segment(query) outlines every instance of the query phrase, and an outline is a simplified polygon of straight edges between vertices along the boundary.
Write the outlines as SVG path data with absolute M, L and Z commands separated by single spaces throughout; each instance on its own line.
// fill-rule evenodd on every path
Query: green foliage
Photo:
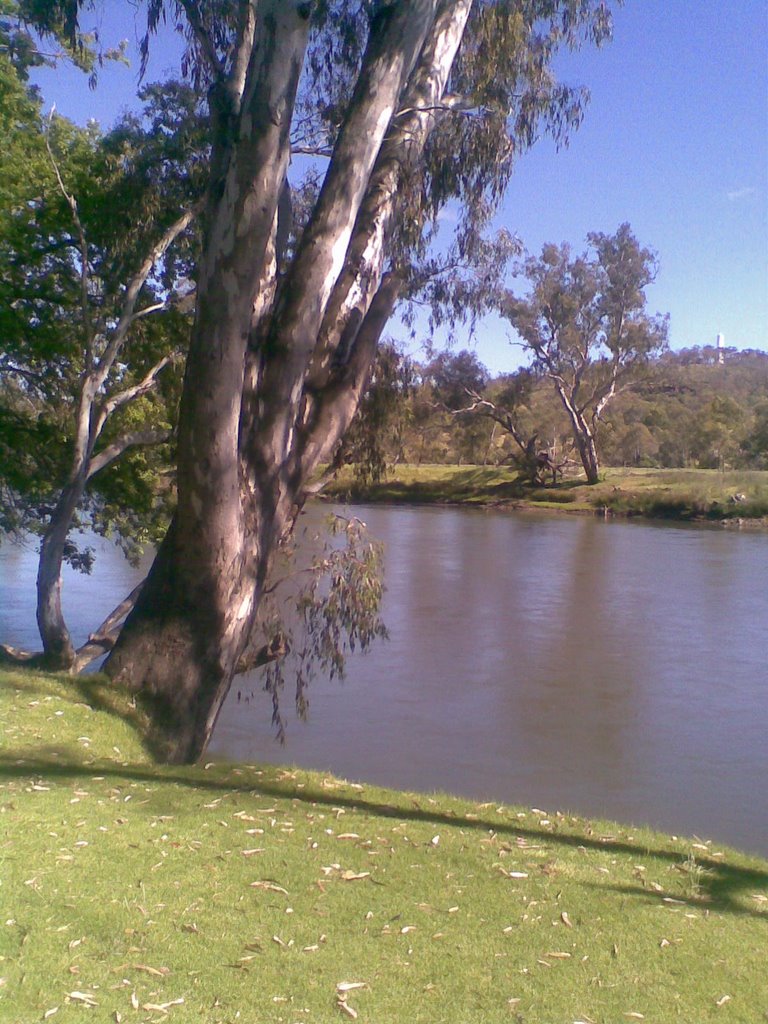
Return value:
M 471 402 L 472 394 L 482 392 L 487 386 L 490 376 L 487 369 L 480 361 L 476 353 L 465 349 L 455 354 L 446 352 L 440 354 L 426 367 L 424 378 L 432 384 L 436 400 L 440 402 L 449 410 L 454 412 L 464 408 Z
M 355 479 L 364 485 L 381 481 L 389 466 L 399 460 L 409 412 L 409 398 L 415 386 L 415 369 L 411 360 L 403 355 L 394 343 L 384 342 L 379 345 L 370 383 L 362 400 L 357 416 L 342 443 L 335 461 L 336 465 L 353 464 Z
M 715 468 L 764 468 L 766 445 L 761 429 L 765 416 L 765 396 L 768 391 L 768 355 L 759 351 L 729 352 L 721 365 L 715 352 L 705 347 L 666 353 L 654 366 L 651 379 L 634 393 L 620 396 L 608 413 L 599 439 L 607 464 Z
M 530 284 L 530 294 L 523 300 L 508 292 L 501 302 L 501 310 L 530 349 L 536 368 L 553 379 L 562 381 L 577 408 L 592 413 L 611 387 L 624 382 L 630 371 L 638 371 L 648 359 L 666 350 L 667 319 L 647 316 L 644 289 L 655 279 L 656 261 L 650 250 L 641 247 L 625 223 L 611 236 L 593 233 L 587 237 L 592 251 L 573 258 L 569 246 L 544 245 L 540 257 L 530 257 L 518 268 Z
M 319 533 L 303 541 L 315 552 L 306 568 L 296 565 L 297 552 L 293 544 L 285 551 L 261 610 L 262 632 L 274 644 L 279 643 L 287 653 L 271 662 L 265 671 L 265 688 L 272 698 L 274 723 L 280 740 L 284 740 L 285 726 L 280 700 L 288 676 L 295 684 L 295 707 L 300 717 L 305 718 L 309 704 L 308 689 L 313 678 L 320 672 L 332 679 L 343 678 L 346 656 L 355 650 L 366 651 L 377 638 L 386 638 L 387 632 L 379 613 L 383 594 L 382 545 L 370 540 L 364 523 L 360 519 L 333 515 L 328 523 L 329 535 L 324 539 Z M 288 596 L 274 593 L 282 585 Z
M 0 527 L 42 531 L 58 494 L 71 471 L 76 412 L 83 374 L 98 362 L 119 319 L 127 283 L 183 207 L 199 196 L 206 142 L 198 104 L 190 89 L 172 82 L 167 88 L 147 87 L 143 115 L 129 115 L 105 136 L 93 125 L 83 130 L 59 116 L 42 123 L 39 105 L 0 55 L 0 72 L 12 86 L 0 101 L 0 118 L 8 127 L 8 146 L 0 158 L 0 192 L 5 200 L 0 215 L 0 448 Z M 195 254 L 195 234 L 189 231 L 156 267 L 142 290 L 138 308 L 156 311 L 135 319 L 123 354 L 104 384 L 102 402 L 137 385 L 165 354 L 185 349 L 189 318 L 177 306 L 174 295 L 187 289 Z M 117 531 L 129 547 L 159 537 L 172 488 L 157 483 L 167 475 L 169 450 L 130 456 L 134 473 L 116 463 L 94 477 L 81 510 L 99 531 Z M 160 373 L 157 386 L 137 403 L 125 405 L 105 427 L 95 455 L 129 432 L 172 431 L 180 392 L 181 368 L 177 362 Z

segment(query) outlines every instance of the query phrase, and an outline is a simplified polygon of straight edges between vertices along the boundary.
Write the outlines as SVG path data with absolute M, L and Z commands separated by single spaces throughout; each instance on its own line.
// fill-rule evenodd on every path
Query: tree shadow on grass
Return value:
M 213 791 L 268 796 L 315 805 L 349 809 L 357 812 L 399 821 L 421 822 L 436 826 L 477 831 L 531 841 L 544 848 L 567 848 L 587 852 L 631 854 L 675 866 L 685 865 L 687 851 L 648 847 L 648 843 L 612 836 L 596 836 L 535 828 L 519 822 L 480 816 L 470 812 L 439 811 L 424 807 L 418 798 L 403 794 L 402 803 L 386 803 L 365 798 L 362 794 L 347 796 L 337 791 L 346 784 L 340 783 L 331 791 L 304 783 L 299 787 L 293 780 L 283 781 L 255 777 L 256 768 L 214 763 L 211 772 L 196 765 L 189 768 L 124 766 L 98 760 L 86 764 L 30 755 L 25 751 L 0 753 L 0 777 L 21 778 L 30 776 L 65 779 L 74 779 L 95 774 L 134 781 L 175 784 L 207 792 Z M 735 865 L 711 856 L 696 856 L 696 863 L 701 869 L 695 896 L 681 899 L 679 893 L 650 890 L 641 886 L 614 886 L 609 884 L 581 883 L 603 889 L 611 888 L 626 895 L 661 904 L 672 899 L 696 909 L 705 909 L 763 920 L 768 926 L 768 915 L 758 907 L 752 908 L 744 904 L 743 899 L 761 888 L 768 896 L 768 868 Z
M 32 673 L 25 677 L 25 669 L 14 672 L 9 684 L 14 690 L 45 698 L 51 696 L 76 704 L 83 704 L 96 711 L 102 712 L 123 722 L 131 728 L 149 757 L 154 757 L 155 751 L 150 732 L 150 719 L 137 702 L 103 675 L 97 674 L 78 676 L 64 674 Z

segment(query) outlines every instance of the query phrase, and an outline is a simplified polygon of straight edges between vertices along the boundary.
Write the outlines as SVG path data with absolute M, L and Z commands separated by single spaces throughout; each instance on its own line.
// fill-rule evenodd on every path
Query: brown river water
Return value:
M 344 682 L 313 681 L 308 723 L 289 718 L 286 746 L 277 745 L 270 722 L 271 705 L 257 676 L 237 680 L 223 710 L 209 751 L 211 757 L 301 765 L 331 772 L 346 778 L 419 791 L 443 790 L 476 798 L 607 817 L 732 844 L 768 857 L 768 533 L 461 509 L 369 506 L 352 509 L 387 546 L 384 615 L 391 638 L 350 659 Z M 83 637 L 140 577 L 115 551 L 95 543 L 101 552 L 92 581 L 67 574 L 65 596 L 74 631 Z M 0 639 L 20 645 L 34 642 L 34 549 L 0 547 Z

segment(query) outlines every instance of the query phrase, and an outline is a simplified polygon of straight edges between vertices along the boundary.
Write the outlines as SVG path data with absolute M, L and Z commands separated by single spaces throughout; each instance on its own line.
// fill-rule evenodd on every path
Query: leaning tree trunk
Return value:
M 62 581 L 61 577 L 66 543 L 73 515 L 82 497 L 85 482 L 78 477 L 64 488 L 55 507 L 43 537 L 38 565 L 37 584 L 37 622 L 43 645 L 42 664 L 47 668 L 60 671 L 67 671 L 73 666 L 76 653 L 63 614 L 61 600 Z
M 572 397 L 560 382 L 556 380 L 556 389 L 570 420 L 576 445 L 586 476 L 588 484 L 593 485 L 599 483 L 599 460 L 593 432 L 582 410 L 575 405 Z
M 576 432 L 576 444 L 586 476 L 588 484 L 593 485 L 599 483 L 599 461 L 594 438 L 588 427 L 586 430 Z
M 288 166 L 290 120 L 308 32 L 308 6 L 295 0 L 272 0 L 252 46 L 244 89 L 220 124 L 212 166 L 222 168 L 221 181 L 211 187 L 198 285 L 197 313 L 188 359 L 180 419 L 177 513 L 140 597 L 106 665 L 108 673 L 153 700 L 160 755 L 174 762 L 196 761 L 204 749 L 257 618 L 265 577 L 276 546 L 304 500 L 307 480 L 347 428 L 363 391 L 380 335 L 398 292 L 397 275 L 382 272 L 397 188 L 371 201 L 372 185 L 392 181 L 391 168 L 417 158 L 435 115 L 419 113 L 416 136 L 411 131 L 389 154 L 383 138 L 397 136 L 397 119 L 412 117 L 402 93 L 407 82 L 420 83 L 418 59 L 430 65 L 428 101 L 441 96 L 472 0 L 416 0 L 406 5 L 387 5 L 374 25 L 357 82 L 317 204 L 289 269 L 276 288 L 275 253 L 278 202 Z

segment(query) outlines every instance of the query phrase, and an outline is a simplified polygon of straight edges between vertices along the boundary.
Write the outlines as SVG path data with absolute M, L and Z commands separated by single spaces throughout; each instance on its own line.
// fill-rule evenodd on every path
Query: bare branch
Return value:
M 439 103 L 424 105 L 417 105 L 406 107 L 400 110 L 395 114 L 395 118 L 399 118 L 414 113 L 457 112 L 468 112 L 478 110 L 477 104 L 473 101 L 461 96 L 446 96 Z
M 133 316 L 134 322 L 139 319 L 158 311 L 164 309 L 168 308 L 168 304 L 164 302 L 159 302 L 144 308 L 136 312 Z
M 307 155 L 326 159 L 330 159 L 333 154 L 333 149 L 326 147 L 298 146 L 291 146 L 291 155 Z
M 254 650 L 248 649 L 241 655 L 234 673 L 240 675 L 280 659 L 289 653 L 289 647 L 283 633 L 278 633 L 269 643 L 265 644 Z
M 176 361 L 179 353 L 173 352 L 162 357 L 147 373 L 139 383 L 116 394 L 105 400 L 100 409 L 95 436 L 98 437 L 105 421 L 116 409 L 121 407 L 138 397 L 149 392 L 155 385 L 160 372 L 167 366 Z
M 86 479 L 90 480 L 98 473 L 119 458 L 128 450 L 133 447 L 150 446 L 161 443 L 169 439 L 173 435 L 171 430 L 146 430 L 129 433 L 120 438 L 90 458 Z
M 133 608 L 146 581 L 142 580 L 120 604 L 116 607 L 88 638 L 87 642 L 78 648 L 73 666 L 73 672 L 78 673 L 94 660 L 112 650 L 119 636 L 122 622 Z
M 172 223 L 158 241 L 150 250 L 140 267 L 128 283 L 119 320 L 106 349 L 97 367 L 94 382 L 97 390 L 103 385 L 120 351 L 135 316 L 135 308 L 140 292 L 156 262 L 161 258 L 176 239 L 191 224 L 202 209 L 202 201 L 199 201 Z
M 447 410 L 453 415 L 474 413 L 490 418 L 504 428 L 514 440 L 524 453 L 528 449 L 528 443 L 518 428 L 513 417 L 509 411 L 501 408 L 472 389 L 465 388 L 467 395 L 471 400 L 471 404 L 458 410 Z

